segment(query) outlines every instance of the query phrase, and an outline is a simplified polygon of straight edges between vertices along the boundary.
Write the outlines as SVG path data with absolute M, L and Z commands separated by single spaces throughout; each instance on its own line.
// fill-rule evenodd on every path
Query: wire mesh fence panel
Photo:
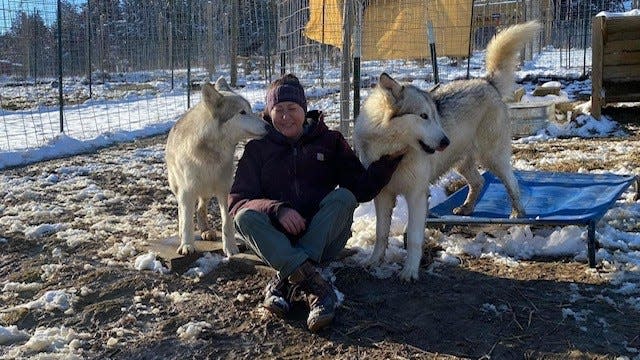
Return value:
M 465 57 L 469 52 L 469 33 L 472 7 L 470 1 L 464 0 L 458 0 L 445 2 L 432 0 L 404 0 L 395 2 L 384 0 L 370 3 L 363 7 L 363 61 L 378 60 L 387 60 L 386 67 L 393 73 L 402 74 L 407 61 L 417 64 L 417 68 L 422 68 L 421 78 L 428 81 L 434 81 L 435 72 L 431 58 L 433 51 L 434 60 L 438 57 L 446 61 L 459 59 Z M 449 74 L 442 74 L 445 81 Z M 366 61 L 363 66 L 367 66 Z
M 273 59 L 278 49 L 275 45 L 276 29 L 275 2 L 267 0 L 235 0 L 243 15 L 238 17 L 237 33 L 232 34 L 230 25 L 233 1 L 181 0 L 67 0 L 63 1 L 39 0 L 0 0 L 0 151 L 13 151 L 38 148 L 59 137 L 60 133 L 79 140 L 94 140 L 99 137 L 118 138 L 127 137 L 126 133 L 154 126 L 163 131 L 199 98 L 200 82 L 214 80 L 221 75 L 229 76 L 230 63 L 239 64 L 242 78 L 268 78 L 275 70 Z M 231 58 L 232 37 L 237 45 L 236 57 Z M 62 77 L 62 95 L 58 87 Z
M 583 75 L 587 74 L 591 67 L 591 21 L 596 14 L 602 11 L 618 12 L 625 10 L 625 1 L 615 0 L 575 1 L 569 1 L 557 2 L 549 4 L 549 14 L 547 28 L 549 29 L 544 42 L 554 53 L 558 67 L 581 70 Z
M 630 5 L 620 0 L 561 0 L 460 0 L 448 1 L 426 0 L 350 0 L 362 12 L 360 24 L 354 19 L 354 26 L 360 28 L 362 50 L 363 70 L 367 68 L 367 61 L 375 61 L 393 71 L 401 72 L 407 61 L 425 66 L 425 78 L 429 78 L 428 73 L 434 70 L 430 68 L 429 25 L 433 29 L 437 56 L 443 61 L 459 63 L 473 51 L 482 51 L 497 32 L 510 25 L 535 19 L 543 23 L 543 31 L 539 39 L 527 47 L 523 53 L 523 59 L 530 59 L 537 54 L 544 53 L 560 67 L 572 69 L 585 76 L 590 66 L 590 23 L 593 16 L 599 11 L 622 11 Z M 298 32 L 315 41 L 340 48 L 342 44 L 344 0 L 309 0 L 310 21 L 306 26 L 298 25 Z M 308 45 L 299 45 L 292 41 L 298 38 L 296 33 L 280 30 L 287 35 L 286 53 L 302 52 Z M 292 10 L 301 1 L 284 1 L 290 8 L 284 7 L 286 14 L 297 13 Z M 292 15 L 281 21 L 281 27 L 290 29 Z M 444 80 L 460 77 L 458 72 L 443 75 Z M 304 19 L 304 13 L 295 19 Z M 322 15 L 323 21 L 317 21 Z
M 579 75 L 587 75 L 590 69 L 591 43 L 591 21 L 594 15 L 601 11 L 608 11 L 617 12 L 625 10 L 625 2 L 618 0 L 565 0 L 561 1 L 545 0 L 474 0 L 473 32 L 473 50 L 483 50 L 490 39 L 503 28 L 520 22 L 537 19 L 542 23 L 543 29 L 539 40 L 526 49 L 526 58 L 530 59 L 533 54 L 539 54 L 547 59 L 547 63 L 554 64 L 557 68 L 574 69 Z
M 469 29 L 471 21 L 471 1 L 456 0 L 447 2 L 431 0 L 388 0 L 366 1 L 357 0 L 347 1 L 346 5 L 354 7 L 349 25 L 354 29 L 344 29 L 345 1 L 339 0 L 309 0 L 308 13 L 290 10 L 301 1 L 285 1 L 280 20 L 281 34 L 286 34 L 286 54 L 304 53 L 308 67 L 313 67 L 313 60 L 324 56 L 328 49 L 336 49 L 327 59 L 339 59 L 339 52 L 342 48 L 344 31 L 350 31 L 360 36 L 360 41 L 354 39 L 353 50 L 361 54 L 363 68 L 368 67 L 366 62 L 385 63 L 392 69 L 401 65 L 406 61 L 417 61 L 426 65 L 430 58 L 430 52 L 427 26 L 431 24 L 438 50 L 437 56 L 462 57 L 468 54 Z M 292 50 L 291 45 L 296 45 L 295 41 L 305 42 Z M 287 61 L 288 66 L 295 66 L 298 61 Z M 293 32 L 289 28 L 297 25 L 297 31 Z M 299 34 L 303 35 L 308 39 L 300 38 Z M 309 45 L 309 39 L 314 40 Z M 305 23 L 307 16 L 309 20 Z
M 152 127 L 164 132 L 190 106 L 199 99 L 199 84 L 224 75 L 241 86 L 250 81 L 267 83 L 282 72 L 304 74 L 306 85 L 340 89 L 345 94 L 342 103 L 353 99 L 350 79 L 343 76 L 353 71 L 352 54 L 361 57 L 361 87 L 366 88 L 382 68 L 402 80 L 420 79 L 433 83 L 432 50 L 437 57 L 436 64 L 445 65 L 439 79 L 446 81 L 470 75 L 481 75 L 483 64 L 468 64 L 469 52 L 480 52 L 497 32 L 506 26 L 530 19 L 540 19 L 544 29 L 539 41 L 527 47 L 524 58 L 545 57 L 555 66 L 574 70 L 577 75 L 588 75 L 590 70 L 591 18 L 600 11 L 625 11 L 630 1 L 614 0 L 226 0 L 0 0 L 0 151 L 15 151 L 41 147 L 64 134 L 78 140 L 125 137 L 126 133 Z M 435 46 L 431 49 L 429 34 Z
M 178 99 L 182 106 L 167 106 L 161 95 L 169 90 L 157 81 L 167 74 L 157 69 L 170 68 L 161 62 L 168 58 L 160 49 L 168 42 L 162 39 L 165 35 L 156 31 L 158 24 L 158 8 L 163 2 L 137 2 L 140 8 L 132 9 L 136 2 L 100 1 L 83 2 L 53 1 L 21 1 L 1 0 L 0 11 L 3 17 L 0 31 L 2 39 L 2 60 L 12 65 L 3 71 L 0 104 L 2 108 L 2 122 L 5 136 L 0 145 L 1 150 L 20 150 L 40 147 L 55 138 L 63 131 L 66 135 L 81 140 L 92 139 L 104 134 L 135 130 L 164 119 L 173 119 L 185 110 L 184 99 Z M 144 106 L 144 113 L 141 106 L 136 112 L 136 104 L 157 100 L 158 106 Z M 23 135 L 9 128 L 15 125 L 22 127 Z M 62 95 L 58 87 L 62 77 Z M 162 112 L 161 118 L 156 112 Z
M 6 144 L 4 147 L 14 148 L 25 142 L 33 143 L 46 141 L 50 133 L 60 126 L 57 114 L 39 110 L 58 104 L 58 94 L 51 77 L 57 70 L 55 39 L 55 33 L 51 26 L 55 24 L 57 11 L 56 3 L 43 0 L 30 2 L 5 0 L 0 10 L 0 75 L 2 79 L 2 87 L 0 87 L 0 109 L 3 119 L 0 129 L 3 134 L 0 141 Z M 20 116 L 6 116 L 19 109 L 31 109 Z
M 354 52 L 342 60 L 342 68 L 355 76 L 352 57 L 360 55 L 359 85 L 365 88 L 376 79 L 382 69 L 405 81 L 421 80 L 434 83 L 438 75 L 436 66 L 443 68 L 438 80 L 443 81 L 484 75 L 483 55 L 469 56 L 485 50 L 489 41 L 501 30 L 511 25 L 535 19 L 542 23 L 543 29 L 539 37 L 527 45 L 522 53 L 522 60 L 539 60 L 550 66 L 565 69 L 561 73 L 581 77 L 589 75 L 591 62 L 590 23 L 594 15 L 601 11 L 623 11 L 630 6 L 627 1 L 615 0 L 454 0 L 450 1 L 424 0 L 291 0 L 279 2 L 279 36 L 283 66 L 289 71 L 321 71 L 315 78 L 323 79 L 331 65 L 326 60 L 316 64 L 315 60 L 323 56 L 323 47 Z M 356 81 L 342 77 L 341 93 L 349 93 L 345 98 L 341 97 L 340 103 L 354 103 L 353 115 L 357 112 L 353 91 Z M 341 121 L 350 116 L 341 108 Z M 431 58 L 432 50 L 436 59 Z
M 339 79 L 339 72 L 341 59 L 342 37 L 342 2 L 334 0 L 285 0 L 278 2 L 277 10 L 277 25 L 279 64 L 281 73 L 288 72 L 309 74 L 309 78 L 316 80 L 320 85 L 324 85 L 325 80 L 335 84 Z

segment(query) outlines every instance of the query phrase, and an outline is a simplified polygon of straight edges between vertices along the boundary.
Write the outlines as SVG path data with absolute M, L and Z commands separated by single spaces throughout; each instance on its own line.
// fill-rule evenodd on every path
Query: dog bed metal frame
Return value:
M 452 194 L 443 202 L 431 208 L 426 223 L 427 227 L 482 224 L 521 225 L 578 225 L 587 226 L 588 263 L 590 267 L 596 267 L 596 239 L 595 241 L 596 225 L 608 210 L 631 185 L 635 185 L 636 201 L 640 195 L 640 177 L 632 175 L 577 173 L 530 171 L 516 171 L 515 175 L 519 183 L 521 198 L 526 214 L 523 218 L 510 219 L 511 204 L 503 183 L 488 171 L 484 173 L 485 184 L 472 214 L 468 216 L 453 215 L 453 210 L 464 202 L 468 192 L 468 185 Z

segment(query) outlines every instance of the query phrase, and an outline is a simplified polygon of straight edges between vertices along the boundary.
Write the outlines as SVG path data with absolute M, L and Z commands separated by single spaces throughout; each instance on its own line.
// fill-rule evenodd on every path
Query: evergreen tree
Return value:
M 61 33 L 62 51 L 63 49 L 62 59 L 63 75 L 79 75 L 84 73 L 87 66 L 87 53 L 88 49 L 86 20 L 80 8 L 76 7 L 67 0 L 61 2 L 61 23 L 62 29 Z M 57 29 L 59 25 L 57 21 L 52 24 L 51 33 L 57 38 Z M 54 44 L 56 60 L 57 58 L 57 40 Z
M 9 60 L 21 65 L 26 76 L 36 79 L 43 76 L 50 76 L 56 73 L 52 65 L 51 46 L 53 43 L 53 38 L 50 30 L 46 25 L 38 10 L 32 14 L 22 11 L 18 13 L 12 24 L 9 34 L 17 40 L 13 42 L 14 50 L 9 52 L 14 54 L 14 58 Z

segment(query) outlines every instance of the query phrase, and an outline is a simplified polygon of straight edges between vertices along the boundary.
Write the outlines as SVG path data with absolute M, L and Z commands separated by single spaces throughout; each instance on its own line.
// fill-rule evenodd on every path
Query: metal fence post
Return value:
M 324 75 L 325 69 L 326 53 L 327 47 L 325 43 L 325 24 L 326 20 L 325 18 L 326 4 L 326 0 L 322 0 L 322 18 L 321 22 L 322 24 L 321 41 L 319 45 L 320 55 L 320 86 L 324 88 Z
M 360 98 L 361 76 L 361 70 L 362 26 L 362 19 L 364 8 L 364 4 L 359 0 L 355 0 L 355 5 L 354 3 L 356 14 L 355 14 L 354 37 L 354 46 L 353 69 L 353 89 L 354 93 L 353 100 L 354 101 L 353 108 L 353 116 L 354 120 L 358 118 L 360 107 Z
M 89 0 L 87 3 L 87 15 L 86 19 L 87 37 L 87 67 L 87 71 L 89 91 L 89 98 L 92 98 L 92 59 L 91 55 L 92 51 L 91 40 L 91 1 Z
M 586 76 L 587 73 L 586 68 L 587 44 L 588 38 L 588 33 L 590 20 L 589 13 L 589 5 L 586 1 L 584 4 L 583 28 L 583 71 L 581 75 Z
M 59 109 L 60 133 L 64 132 L 63 102 L 62 68 L 62 24 L 61 20 L 62 16 L 61 4 L 61 0 L 57 0 L 57 17 L 58 27 L 57 32 L 58 54 L 57 53 L 58 61 L 58 87 Z
M 272 18 L 271 14 L 272 6 L 272 1 L 268 1 L 267 4 L 268 11 L 268 15 L 263 23 L 265 31 L 263 32 L 265 48 L 264 61 L 264 69 L 265 83 L 271 83 L 271 47 L 270 45 L 272 24 L 271 22 Z
M 469 25 L 469 36 L 468 51 L 467 62 L 466 75 L 466 79 L 470 79 L 470 64 L 472 53 L 472 42 L 474 39 L 474 34 L 473 30 L 474 20 L 475 13 L 474 12 L 475 0 L 472 0 L 471 5 L 471 15 Z
M 284 76 L 286 72 L 286 53 L 285 55 L 286 47 L 286 40 L 285 36 L 287 28 L 283 20 L 286 17 L 280 13 L 284 12 L 283 5 L 277 6 L 277 13 L 278 35 L 277 34 L 278 42 L 278 49 L 280 56 L 280 72 L 281 76 Z
M 429 47 L 433 73 L 434 84 L 439 84 L 439 78 L 437 58 L 436 47 L 436 43 L 435 34 L 432 21 L 427 21 L 427 28 Z
M 232 7 L 231 12 L 230 42 L 230 84 L 233 88 L 237 86 L 237 79 L 238 75 L 237 62 L 238 49 L 239 31 L 239 0 L 232 0 L 231 3 Z
M 39 50 L 38 41 L 39 36 L 38 31 L 38 26 L 34 19 L 32 26 L 32 31 L 33 31 L 31 44 L 33 53 L 32 59 L 30 63 L 32 73 L 33 77 L 33 83 L 34 87 L 37 87 L 38 83 L 37 84 L 38 68 L 38 48 Z M 34 16 L 38 15 L 38 12 L 35 7 L 33 11 Z M 58 14 L 58 21 L 60 17 Z
M 350 110 L 349 108 L 350 92 L 350 56 L 352 23 L 352 0 L 345 0 L 343 10 L 343 34 L 342 55 L 341 78 L 340 107 L 340 122 L 339 131 L 347 138 L 349 134 Z
M 187 109 L 191 108 L 190 107 L 191 85 L 191 49 L 192 45 L 191 43 L 193 19 L 192 18 L 192 0 L 188 0 L 187 3 L 187 60 Z

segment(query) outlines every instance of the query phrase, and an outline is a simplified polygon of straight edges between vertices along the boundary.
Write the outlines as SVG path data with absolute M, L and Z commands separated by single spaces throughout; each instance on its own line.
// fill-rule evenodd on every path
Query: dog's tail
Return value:
M 525 23 L 512 26 L 503 30 L 488 44 L 486 52 L 486 64 L 488 76 L 488 80 L 496 87 L 502 96 L 504 96 L 511 92 L 514 82 L 514 74 L 518 61 L 517 57 L 522 47 L 529 41 L 533 40 L 538 33 L 541 27 L 540 23 L 536 21 L 531 21 Z

